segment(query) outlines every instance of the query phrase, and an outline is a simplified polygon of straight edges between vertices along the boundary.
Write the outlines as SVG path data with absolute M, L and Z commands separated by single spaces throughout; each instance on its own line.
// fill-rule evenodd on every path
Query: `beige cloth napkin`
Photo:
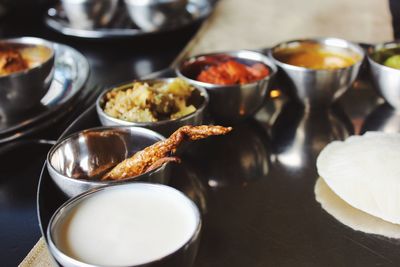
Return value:
M 339 37 L 358 42 L 375 43 L 389 40 L 393 38 L 388 1 L 382 0 L 251 0 L 220 0 L 212 16 L 204 23 L 199 31 L 177 59 L 177 61 L 186 56 L 205 52 L 222 51 L 245 48 L 250 49 L 264 48 L 269 47 L 281 41 L 299 38 L 326 36 Z M 41 239 L 23 261 L 20 266 L 24 267 L 39 266 L 55 266 L 50 256 L 44 241 Z
M 46 242 L 45 242 L 43 237 L 39 239 L 39 240 L 29 253 L 25 258 L 20 264 L 19 267 L 50 267 L 57 266 L 53 259 L 49 253 Z
M 239 49 L 254 49 L 270 47 L 280 42 L 295 39 L 313 37 L 336 37 L 358 42 L 375 43 L 394 39 L 391 23 L 391 18 L 388 0 L 263 0 L 221 0 L 217 5 L 215 12 L 207 21 L 177 59 L 176 62 L 187 56 L 208 52 L 223 51 Z

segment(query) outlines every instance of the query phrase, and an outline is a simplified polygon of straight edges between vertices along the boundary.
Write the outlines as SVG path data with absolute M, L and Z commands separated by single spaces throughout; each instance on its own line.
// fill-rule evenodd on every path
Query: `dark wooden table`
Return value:
M 35 36 L 68 45 L 75 48 L 84 54 L 90 63 L 91 71 L 87 86 L 91 88 L 97 85 L 108 86 L 131 80 L 158 70 L 165 68 L 170 64 L 196 31 L 199 25 L 193 25 L 177 31 L 151 36 L 145 36 L 138 38 L 127 38 L 108 40 L 85 40 L 64 36 L 47 28 L 43 21 L 43 17 L 46 7 L 38 4 L 47 1 L 24 1 L 25 5 L 17 6 L 15 11 L 9 13 L 4 17 L 0 17 L 0 38 L 27 36 Z M 0 252 L 1 266 L 17 266 L 37 241 L 40 236 L 36 212 L 36 193 L 39 174 L 49 146 L 33 144 L 19 146 L 4 155 L 0 155 Z M 57 139 L 66 127 L 65 118 L 58 123 L 39 133 L 35 134 L 35 138 Z
M 236 130 L 224 138 L 200 142 L 185 155 L 185 163 L 176 168 L 172 184 L 188 193 L 202 207 L 204 224 L 196 266 L 400 266 L 400 241 L 354 231 L 337 221 L 322 209 L 315 199 L 313 189 L 317 177 L 315 159 L 321 149 L 333 139 L 342 139 L 351 134 L 369 130 L 400 131 L 400 115 L 383 103 L 372 87 L 365 69 L 362 76 L 352 89 L 348 91 L 332 109 L 307 112 L 299 105 L 283 96 L 269 100 L 255 118 L 234 126 Z M 195 31 L 195 27 L 172 33 L 140 39 L 124 39 L 108 41 L 87 41 L 64 37 L 49 30 L 43 25 L 40 13 L 30 10 L 26 14 L 10 15 L 1 21 L 0 37 L 34 35 L 73 46 L 85 54 L 91 63 L 92 71 L 88 84 L 92 86 L 98 84 L 109 85 L 125 81 L 167 67 Z M 0 250 L 1 266 L 14 266 L 20 262 L 40 236 L 36 214 L 36 191 L 39 175 L 48 147 L 33 145 L 17 148 L 0 158 Z M 73 129 L 77 130 L 99 124 L 93 109 L 84 120 L 75 123 Z M 41 138 L 57 138 L 65 126 L 61 123 L 39 134 Z M 48 203 L 54 208 L 60 203 Z

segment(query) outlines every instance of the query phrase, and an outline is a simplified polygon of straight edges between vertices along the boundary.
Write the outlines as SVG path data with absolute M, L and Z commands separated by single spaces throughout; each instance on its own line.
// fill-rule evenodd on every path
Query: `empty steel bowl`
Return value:
M 115 88 L 112 88 L 103 92 L 98 98 L 96 102 L 96 109 L 102 125 L 107 126 L 120 125 L 142 127 L 153 130 L 165 136 L 168 136 L 180 127 L 187 125 L 201 125 L 203 122 L 205 111 L 209 101 L 209 97 L 205 89 L 198 87 L 193 87 L 195 88 L 188 102 L 195 106 L 196 111 L 192 113 L 177 119 L 162 120 L 157 122 L 132 122 L 112 117 L 104 112 L 104 108 L 106 103 L 106 94 Z M 147 82 L 149 85 L 160 82 L 164 82 L 168 83 L 172 82 L 175 78 L 165 78 L 161 79 L 142 80 L 139 82 Z M 118 90 L 125 90 L 132 87 L 132 82 L 118 87 Z
M 353 83 L 357 76 L 364 57 L 364 50 L 358 45 L 342 39 L 332 38 L 321 38 L 317 39 L 313 39 L 295 40 L 281 43 L 272 48 L 269 53 L 270 56 L 278 66 L 286 75 L 294 86 L 292 94 L 294 94 L 301 103 L 308 107 L 323 106 L 327 106 L 342 95 Z M 319 44 L 322 48 L 338 52 L 354 55 L 355 64 L 347 67 L 335 69 L 312 69 L 288 64 L 280 60 L 276 57 L 276 53 L 285 49 L 299 47 L 303 43 L 312 44 Z
M 111 184 L 135 181 L 143 181 L 159 183 L 163 183 L 167 182 L 168 176 L 168 170 L 166 164 L 154 170 L 135 177 L 121 180 L 108 180 L 104 181 L 100 180 L 101 176 L 105 174 L 111 168 L 136 152 L 165 138 L 157 133 L 147 129 L 135 127 L 98 127 L 75 133 L 61 140 L 51 148 L 47 156 L 47 167 L 50 175 L 56 184 L 67 196 L 72 197 L 92 188 Z
M 116 12 L 118 5 L 118 0 L 61 0 L 62 7 L 69 21 L 71 27 L 79 29 L 91 29 L 104 27 L 108 25 L 112 19 Z
M 148 31 L 152 31 L 174 25 L 180 21 L 187 15 L 186 7 L 188 3 L 188 0 L 124 0 L 129 15 L 133 22 L 143 30 Z
M 15 65 L 15 70 L 20 70 L 6 74 L 0 75 L 0 120 L 5 120 L 22 115 L 34 107 L 40 105 L 40 101 L 47 92 L 53 77 L 54 69 L 54 60 L 55 54 L 53 46 L 51 42 L 39 38 L 29 37 L 20 37 L 22 38 L 6 39 L 0 40 L 0 67 L 2 71 L 10 64 L 19 64 L 19 68 Z M 18 53 L 27 66 L 23 68 L 22 63 L 15 62 L 21 62 Z
M 50 252 L 61 265 L 67 267 L 93 267 L 101 265 L 86 262 L 81 255 L 76 255 L 76 250 L 88 248 L 84 243 L 78 243 L 72 238 L 67 238 L 69 230 L 74 232 L 91 225 L 79 224 L 80 217 L 75 215 L 88 203 L 92 206 L 99 202 L 89 202 L 97 197 L 103 197 L 107 194 L 119 193 L 116 197 L 126 196 L 127 192 L 134 194 L 138 192 L 148 200 L 155 209 L 148 209 L 144 216 L 141 210 L 137 212 L 135 203 L 126 202 L 122 205 L 129 208 L 125 220 L 121 219 L 119 213 L 109 209 L 95 206 L 100 213 L 100 217 L 108 218 L 112 221 L 114 217 L 118 218 L 116 222 L 103 222 L 103 228 L 99 229 L 103 236 L 95 242 L 100 246 L 89 252 L 99 261 L 97 254 L 104 248 L 109 251 L 119 243 L 106 235 L 122 235 L 126 232 L 130 234 L 124 227 L 134 227 L 143 219 L 150 220 L 149 227 L 143 226 L 138 230 L 148 235 L 156 227 L 169 228 L 175 233 L 184 233 L 187 238 L 183 245 L 179 246 L 165 255 L 166 251 L 161 250 L 160 254 L 165 253 L 154 259 L 147 258 L 145 263 L 133 264 L 118 264 L 114 266 L 147 267 L 165 266 L 184 267 L 189 267 L 193 265 L 199 245 L 202 222 L 199 209 L 189 198 L 179 191 L 169 186 L 145 183 L 130 183 L 101 187 L 79 195 L 67 201 L 55 212 L 50 220 L 47 234 Z M 142 261 L 150 240 L 143 240 L 143 235 L 129 238 L 137 238 L 137 244 L 142 244 L 141 249 L 133 251 L 129 248 L 116 254 L 122 256 L 121 261 L 127 262 L 125 253 L 138 254 Z M 175 202 L 179 202 L 181 206 L 177 213 L 171 214 L 170 210 L 159 211 L 160 201 L 166 200 L 168 204 L 176 205 Z M 170 242 L 170 234 L 161 232 L 157 238 L 161 244 L 153 244 L 153 246 L 164 246 Z M 186 227 L 174 227 L 171 223 L 177 223 L 171 220 L 163 221 L 154 221 L 158 216 L 169 216 Z M 141 214 L 146 218 L 137 218 L 136 214 Z M 96 233 L 96 227 L 88 235 Z M 118 207 L 120 203 L 110 203 Z M 107 230 L 107 224 L 112 228 Z M 177 208 L 173 205 L 171 209 Z M 184 213 L 180 210 L 184 208 Z M 184 224 L 188 221 L 189 225 Z
M 271 60 L 266 56 L 257 52 L 245 50 L 225 52 L 218 53 L 205 54 L 194 56 L 185 60 L 178 65 L 176 69 L 177 75 L 195 86 L 205 87 L 210 96 L 210 100 L 209 109 L 215 119 L 224 122 L 234 122 L 253 115 L 263 104 L 267 95 L 268 89 L 272 79 L 277 71 L 277 68 Z M 244 84 L 224 85 L 220 85 L 202 82 L 195 80 L 199 73 L 210 65 L 208 58 L 213 58 L 215 57 L 228 57 L 247 65 L 258 63 L 264 64 L 269 70 L 269 75 L 262 79 L 251 83 Z
M 394 41 L 376 45 L 368 49 L 368 60 L 373 80 L 377 89 L 384 99 L 394 108 L 399 109 L 400 107 L 400 69 L 397 69 L 383 65 L 383 61 L 387 59 L 383 57 L 379 62 L 377 57 L 379 52 L 386 49 L 396 48 L 400 48 L 400 42 Z

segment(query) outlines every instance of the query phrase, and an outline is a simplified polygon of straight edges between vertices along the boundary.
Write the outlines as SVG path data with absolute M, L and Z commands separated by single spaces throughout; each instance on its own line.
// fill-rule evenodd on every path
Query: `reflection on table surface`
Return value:
M 269 170 L 269 160 L 270 152 L 268 134 L 255 119 L 250 119 L 245 122 L 233 126 L 233 131 L 222 137 L 214 137 L 192 145 L 188 154 L 188 159 L 194 165 L 203 181 L 208 187 L 217 188 L 232 185 L 246 186 L 246 184 L 259 179 L 263 179 L 267 177 Z
M 400 132 L 400 112 L 392 107 L 387 103 L 383 103 L 375 108 L 366 118 L 362 127 L 362 133 L 369 131 L 381 131 L 385 132 L 392 133 Z
M 288 168 L 300 168 L 307 165 L 314 164 L 317 155 L 328 143 L 334 140 L 342 140 L 346 138 L 354 132 L 353 127 L 350 120 L 339 106 L 335 105 L 331 109 L 315 110 L 306 110 L 299 104 L 292 102 L 288 102 L 283 107 L 273 124 L 271 130 L 272 137 L 271 139 L 274 149 L 274 161 L 284 165 Z

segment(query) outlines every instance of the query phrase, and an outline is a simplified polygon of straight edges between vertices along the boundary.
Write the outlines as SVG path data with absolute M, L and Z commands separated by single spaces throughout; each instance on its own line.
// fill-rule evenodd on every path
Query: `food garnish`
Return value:
M 355 64 L 359 60 L 359 56 L 353 53 L 347 49 L 339 49 L 331 50 L 329 47 L 314 43 L 304 42 L 295 47 L 283 48 L 279 49 L 274 52 L 274 57 L 280 61 L 292 65 L 317 70 L 331 70 L 348 67 Z
M 199 81 L 209 83 L 221 85 L 227 85 L 242 84 L 251 83 L 262 79 L 269 75 L 269 70 L 264 64 L 260 63 L 256 63 L 250 66 L 241 63 L 236 61 L 232 58 L 226 57 L 216 58 L 213 60 L 213 64 L 200 72 L 196 79 Z
M 176 78 L 171 83 L 163 82 L 158 82 L 151 84 L 140 82 L 134 82 L 130 88 L 123 90 L 117 87 L 105 95 L 106 103 L 104 109 L 105 113 L 112 117 L 132 122 L 155 122 L 168 119 L 176 119 L 192 113 L 196 111 L 195 107 L 187 102 L 195 89 L 182 79 Z
M 175 131 L 169 138 L 163 141 L 160 141 L 142 150 L 137 152 L 131 157 L 126 159 L 120 163 L 102 177 L 102 180 L 118 180 L 137 176 L 149 171 L 157 168 L 166 162 L 172 161 L 176 162 L 180 162 L 179 158 L 169 155 L 174 152 L 175 152 L 179 145 L 186 139 L 193 141 L 205 138 L 214 135 L 223 135 L 231 131 L 232 127 L 202 125 L 200 126 L 184 126 Z

